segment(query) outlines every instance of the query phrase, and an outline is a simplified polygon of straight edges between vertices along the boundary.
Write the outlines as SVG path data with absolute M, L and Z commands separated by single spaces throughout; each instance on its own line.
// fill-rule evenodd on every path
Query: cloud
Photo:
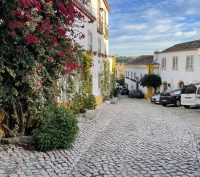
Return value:
M 118 54 L 129 55 L 152 54 L 156 50 L 162 50 L 168 47 L 177 43 L 193 40 L 199 39 L 200 33 L 200 0 L 192 0 L 188 1 L 184 0 L 177 0 L 173 1 L 169 0 L 152 0 L 151 2 L 147 0 L 139 1 L 141 0 L 110 0 L 111 8 L 113 10 L 110 14 L 110 49 L 111 53 Z M 187 1 L 187 6 L 185 5 Z

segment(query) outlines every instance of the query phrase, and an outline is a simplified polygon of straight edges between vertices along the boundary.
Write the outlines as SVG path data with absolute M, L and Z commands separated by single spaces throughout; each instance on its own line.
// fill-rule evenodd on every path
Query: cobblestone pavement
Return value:
M 14 176 L 25 177 L 44 177 L 49 176 L 54 177 L 58 176 L 67 177 L 88 177 L 92 176 L 119 177 L 194 177 L 200 177 L 199 153 L 197 150 L 197 142 L 200 141 L 200 109 L 190 109 L 170 107 L 164 107 L 152 104 L 145 100 L 129 99 L 125 97 L 121 97 L 118 104 L 114 105 L 106 103 L 97 108 L 97 110 L 85 117 L 79 119 L 80 133 L 72 150 L 62 150 L 43 153 L 26 151 L 20 147 L 10 146 L 0 146 L 0 177 Z

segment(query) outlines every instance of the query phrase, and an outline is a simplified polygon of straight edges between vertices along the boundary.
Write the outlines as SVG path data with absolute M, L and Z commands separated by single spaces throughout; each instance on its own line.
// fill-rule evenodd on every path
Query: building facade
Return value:
M 108 17 L 110 9 L 108 2 L 108 0 L 78 0 L 77 8 L 83 13 L 85 17 L 84 21 L 84 28 L 79 29 L 80 32 L 85 35 L 84 39 L 78 39 L 77 41 L 84 49 L 92 52 L 97 54 L 93 56 L 92 78 L 93 82 L 93 93 L 96 98 L 96 100 L 98 104 L 102 102 L 101 89 L 101 78 L 104 60 L 110 61 L 109 62 L 112 67 L 112 62 L 111 64 L 112 59 L 108 57 L 109 55 L 109 51 L 108 30 Z
M 185 43 L 178 44 L 171 47 L 161 52 L 155 52 L 154 55 L 154 61 L 155 61 L 161 64 L 159 69 L 160 75 L 162 79 L 163 85 L 162 83 L 161 91 L 164 91 L 168 89 L 168 84 L 170 84 L 172 89 L 176 89 L 181 88 L 185 85 L 193 83 L 197 83 L 200 82 L 200 40 L 196 40 L 198 41 L 193 41 Z
M 79 38 L 75 38 L 76 41 L 83 49 L 92 53 L 93 65 L 91 70 L 92 80 L 92 92 L 96 99 L 97 104 L 102 104 L 102 73 L 104 69 L 104 65 L 105 61 L 109 62 L 110 66 L 110 73 L 112 70 L 112 58 L 109 57 L 109 52 L 108 29 L 108 16 L 110 9 L 108 2 L 108 0 L 78 0 L 76 3 L 76 7 L 84 16 L 84 20 L 77 25 L 82 26 L 76 29 L 75 30 L 84 37 Z M 65 90 L 61 90 L 61 96 L 59 99 L 60 102 L 64 102 L 68 101 L 68 95 Z M 68 81 L 68 76 L 63 76 L 60 80 L 64 88 L 70 87 Z M 81 83 L 76 83 L 76 91 L 80 90 L 79 86 L 80 88 Z M 77 79 L 74 77 L 75 81 Z
M 159 65 L 155 63 L 154 64 L 154 59 L 153 55 L 145 55 L 143 56 L 137 57 L 137 58 L 127 63 L 125 71 L 125 79 L 126 89 L 127 87 L 129 91 L 137 89 L 142 90 L 142 91 L 145 95 L 146 98 L 151 97 L 153 93 L 153 90 L 149 88 L 143 87 L 140 84 L 140 79 L 142 79 L 145 74 L 159 74 Z

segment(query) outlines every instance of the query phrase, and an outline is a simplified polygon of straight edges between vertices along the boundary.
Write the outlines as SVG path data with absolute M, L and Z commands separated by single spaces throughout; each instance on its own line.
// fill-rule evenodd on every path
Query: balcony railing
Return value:
M 106 23 L 104 26 L 104 35 L 105 39 L 108 39 L 108 25 Z
M 97 31 L 101 34 L 103 34 L 103 22 L 101 18 L 99 18 L 98 21 L 98 26 Z

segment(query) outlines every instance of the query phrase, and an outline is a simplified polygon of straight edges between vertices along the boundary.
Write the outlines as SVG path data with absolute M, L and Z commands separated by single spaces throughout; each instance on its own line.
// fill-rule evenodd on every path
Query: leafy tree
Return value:
M 153 87 L 155 90 L 155 92 L 157 88 L 162 84 L 161 77 L 159 75 L 153 74 L 147 74 L 141 79 L 140 84 L 141 85 L 144 87 Z
M 120 84 L 122 86 L 126 85 L 125 84 L 125 79 L 123 78 L 116 81 L 116 82 Z

